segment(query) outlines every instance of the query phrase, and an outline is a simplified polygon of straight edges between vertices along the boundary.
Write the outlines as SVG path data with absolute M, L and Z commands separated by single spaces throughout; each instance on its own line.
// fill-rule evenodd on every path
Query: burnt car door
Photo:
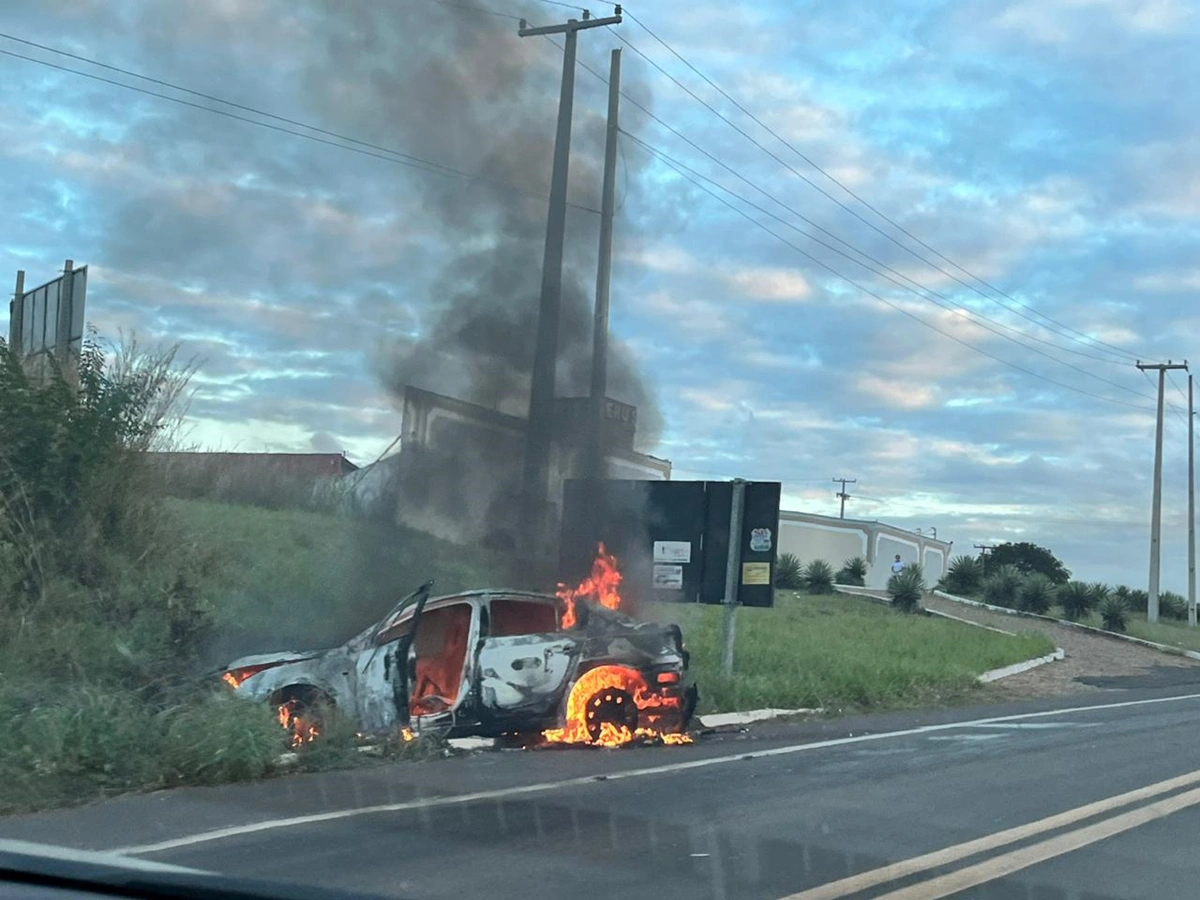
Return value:
M 552 598 L 546 598 L 493 594 L 488 597 L 487 630 L 480 643 L 478 658 L 480 717 L 485 723 L 499 724 L 527 722 L 535 728 L 541 720 L 556 718 L 558 705 L 578 658 L 578 638 L 560 629 L 560 607 Z

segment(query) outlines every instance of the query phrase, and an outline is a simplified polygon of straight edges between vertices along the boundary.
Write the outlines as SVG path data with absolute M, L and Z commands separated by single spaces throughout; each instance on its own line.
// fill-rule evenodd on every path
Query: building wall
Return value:
M 866 587 L 882 589 L 891 575 L 891 566 L 897 553 L 905 563 L 920 562 L 924 567 L 926 581 L 931 585 L 943 576 L 953 544 L 920 535 L 905 529 L 879 522 L 829 517 L 797 512 L 780 511 L 779 551 L 793 553 L 805 563 L 823 558 L 837 571 L 849 557 L 864 556 L 869 564 Z

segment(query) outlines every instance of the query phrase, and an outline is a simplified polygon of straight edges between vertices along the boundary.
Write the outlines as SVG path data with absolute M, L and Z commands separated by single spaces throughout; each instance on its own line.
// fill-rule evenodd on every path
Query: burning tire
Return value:
M 608 724 L 622 733 L 634 733 L 638 727 L 639 711 L 632 695 L 628 691 L 618 688 L 605 688 L 593 694 L 586 703 L 586 726 L 589 739 L 592 743 L 599 742 L 606 730 L 603 725 Z
M 326 715 L 333 705 L 331 698 L 318 689 L 305 685 L 297 685 L 279 690 L 270 702 L 276 707 L 279 724 L 288 732 L 292 746 L 297 747 L 310 742 L 324 732 Z

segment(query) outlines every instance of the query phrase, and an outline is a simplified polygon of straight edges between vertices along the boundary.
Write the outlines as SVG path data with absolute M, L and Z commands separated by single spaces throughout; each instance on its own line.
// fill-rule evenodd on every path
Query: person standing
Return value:
M 905 567 L 900 555 L 896 554 L 893 562 L 891 568 L 892 573 L 897 575 L 901 573 Z

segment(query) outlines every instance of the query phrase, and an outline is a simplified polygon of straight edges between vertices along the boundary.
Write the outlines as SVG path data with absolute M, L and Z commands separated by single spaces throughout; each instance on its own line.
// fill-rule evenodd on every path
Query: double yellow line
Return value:
M 838 900 L 854 893 L 933 870 L 1095 817 L 1149 799 L 1200 783 L 1200 769 L 1196 771 L 1085 805 L 1029 823 L 792 894 L 781 900 Z M 1073 851 L 1200 803 L 1200 787 L 1101 820 L 1093 823 L 878 896 L 875 900 L 935 900 L 1004 877 L 1033 865 Z

